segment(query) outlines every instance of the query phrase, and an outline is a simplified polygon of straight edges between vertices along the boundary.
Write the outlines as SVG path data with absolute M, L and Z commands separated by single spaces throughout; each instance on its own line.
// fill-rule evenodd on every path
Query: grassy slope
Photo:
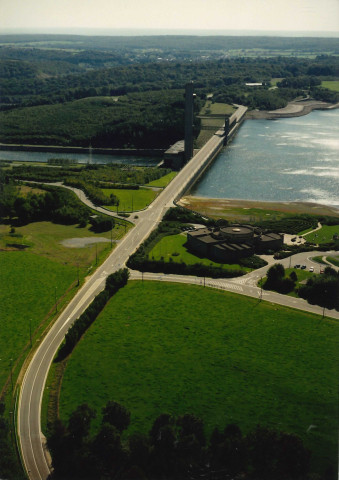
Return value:
M 11 359 L 15 362 L 24 348 L 29 342 L 29 323 L 31 318 L 32 333 L 39 325 L 45 316 L 53 306 L 55 302 L 55 286 L 58 299 L 76 279 L 76 268 L 69 265 L 65 265 L 27 252 L 0 252 L 0 312 L 1 324 L 0 347 L 1 356 L 0 371 L 0 392 L 10 372 Z
M 331 90 L 333 90 L 339 92 L 339 80 L 335 81 L 322 81 L 321 86 L 322 86 Z
M 311 233 L 305 236 L 305 239 L 309 242 L 320 244 L 323 243 L 327 243 L 333 240 L 333 236 L 335 233 L 339 233 L 339 225 L 331 225 L 333 226 L 324 225 L 321 229 L 313 233 Z
M 156 417 L 163 412 L 178 414 L 190 412 L 202 417 L 208 433 L 217 425 L 223 428 L 229 422 L 237 422 L 246 433 L 258 423 L 301 435 L 306 445 L 313 450 L 316 463 L 329 460 L 334 464 L 337 458 L 338 402 L 338 323 L 327 319 L 248 298 L 229 293 L 192 286 L 143 282 L 132 282 L 116 295 L 85 336 L 72 355 L 65 373 L 61 392 L 60 413 L 64 421 L 77 405 L 86 402 L 99 411 L 110 398 L 124 404 L 132 413 L 132 425 L 129 430 L 147 431 Z M 318 426 L 309 434 L 305 433 L 311 424 Z
M 149 254 L 150 259 L 160 260 L 162 256 L 166 262 L 171 258 L 173 262 L 184 262 L 189 265 L 200 263 L 204 265 L 210 265 L 219 267 L 221 263 L 216 263 L 207 258 L 198 257 L 190 253 L 184 246 L 187 240 L 186 234 L 180 234 L 176 235 L 170 235 L 162 238 L 154 247 Z M 243 267 L 241 267 L 237 264 L 222 264 L 223 267 L 227 269 L 240 269 L 246 271 L 250 271 L 250 269 Z M 173 255 L 173 253 L 179 253 L 179 255 Z
M 166 187 L 170 182 L 177 174 L 178 172 L 173 171 L 157 180 L 150 182 L 147 184 L 148 186 L 159 187 Z
M 150 189 L 146 189 L 140 188 L 139 190 L 123 189 L 102 189 L 102 191 L 108 198 L 112 192 L 116 196 L 117 196 L 120 202 L 119 205 L 119 211 L 129 211 L 142 210 L 152 202 L 156 197 L 159 192 Z M 115 211 L 117 207 L 113 206 L 105 207 Z

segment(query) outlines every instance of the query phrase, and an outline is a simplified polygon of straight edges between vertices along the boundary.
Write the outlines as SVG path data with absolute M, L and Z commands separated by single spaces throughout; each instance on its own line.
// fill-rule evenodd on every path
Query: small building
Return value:
M 187 248 L 193 252 L 212 259 L 217 262 L 229 262 L 236 261 L 243 257 L 250 256 L 256 253 L 263 253 L 281 249 L 283 242 L 283 235 L 274 233 L 264 233 L 259 229 L 249 225 L 238 225 L 238 224 L 220 228 L 203 228 L 193 231 L 187 232 Z
M 180 170 L 184 164 L 185 152 L 185 140 L 181 140 L 173 144 L 169 149 L 165 151 L 164 156 L 164 167 L 169 168 L 176 170 Z

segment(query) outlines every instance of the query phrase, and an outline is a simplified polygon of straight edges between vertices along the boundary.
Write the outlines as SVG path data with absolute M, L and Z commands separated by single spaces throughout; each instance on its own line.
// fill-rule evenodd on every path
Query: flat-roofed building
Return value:
M 263 253 L 281 249 L 283 242 L 283 235 L 274 233 L 262 233 L 260 230 L 249 225 L 230 225 L 232 226 L 222 227 L 217 229 L 209 228 L 203 228 L 193 231 L 187 232 L 187 248 L 192 251 L 218 262 L 227 262 L 239 260 L 240 258 L 253 255 L 255 253 Z

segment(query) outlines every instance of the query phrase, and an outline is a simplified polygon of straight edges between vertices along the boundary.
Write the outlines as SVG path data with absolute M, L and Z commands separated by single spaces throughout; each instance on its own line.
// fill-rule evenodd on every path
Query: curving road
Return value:
M 107 276 L 123 266 L 129 257 L 156 226 L 166 211 L 184 191 L 189 183 L 193 182 L 197 173 L 204 169 L 208 159 L 219 147 L 223 139 L 218 135 L 214 135 L 210 140 L 178 174 L 146 210 L 138 213 L 138 221 L 134 228 L 128 233 L 106 260 L 87 281 L 60 315 L 51 329 L 41 343 L 34 355 L 28 367 L 20 390 L 17 423 L 19 442 L 24 466 L 30 480 L 46 480 L 50 472 L 44 445 L 44 439 L 41 432 L 40 416 L 43 391 L 51 362 L 68 329 L 89 304 L 99 291 L 103 289 Z
M 51 474 L 41 430 L 40 418 L 42 397 L 47 376 L 53 358 L 67 331 L 74 321 L 82 313 L 99 291 L 103 289 L 107 276 L 123 266 L 129 257 L 156 226 L 168 208 L 172 206 L 174 201 L 181 196 L 189 184 L 193 182 L 197 173 L 202 171 L 206 165 L 207 158 L 218 149 L 222 140 L 219 135 L 215 135 L 179 173 L 146 210 L 138 213 L 138 221 L 134 227 L 117 246 L 107 259 L 93 274 L 78 292 L 58 318 L 37 349 L 26 371 L 20 391 L 18 410 L 18 434 L 23 463 L 30 480 L 45 480 Z M 231 280 L 207 279 L 207 284 L 213 287 L 219 288 L 257 297 L 261 290 L 255 286 L 258 278 L 264 275 L 265 269 L 261 269 L 243 277 Z M 308 306 L 305 301 L 301 304 L 297 299 L 285 300 L 289 297 L 265 291 L 263 298 L 276 303 L 286 304 L 286 300 L 293 303 L 288 305 L 321 314 L 320 307 Z M 202 278 L 175 276 L 166 276 L 150 274 L 145 274 L 145 278 L 153 278 L 194 283 L 202 282 Z M 294 263 L 306 263 L 295 256 Z M 283 261 L 288 266 L 289 258 Z M 140 274 L 133 272 L 132 278 Z

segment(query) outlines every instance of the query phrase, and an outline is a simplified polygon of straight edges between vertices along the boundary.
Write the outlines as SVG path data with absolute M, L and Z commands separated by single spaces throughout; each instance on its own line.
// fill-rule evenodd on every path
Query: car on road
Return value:
M 314 268 L 312 265 L 309 269 L 310 272 L 314 272 Z
M 306 265 L 301 265 L 300 269 L 301 268 L 302 269 L 306 269 Z

